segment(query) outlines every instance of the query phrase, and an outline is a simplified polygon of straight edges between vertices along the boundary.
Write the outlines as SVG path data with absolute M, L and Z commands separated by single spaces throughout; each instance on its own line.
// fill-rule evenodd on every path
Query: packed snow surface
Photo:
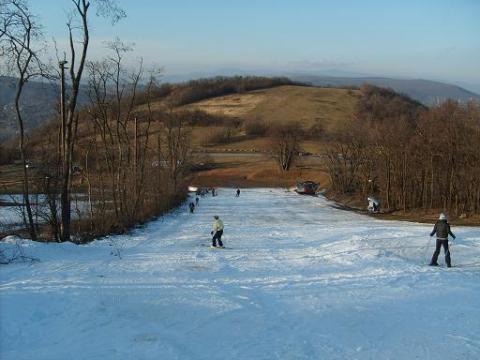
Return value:
M 22 241 L 23 253 L 40 261 L 29 263 L 14 263 L 1 266 L 0 359 L 40 359 L 342 359 L 480 359 L 480 229 L 472 227 L 453 227 L 457 239 L 452 246 L 453 269 L 446 269 L 441 253 L 439 269 L 427 266 L 435 241 L 429 238 L 430 225 L 380 220 L 336 209 L 322 197 L 306 197 L 276 189 L 244 189 L 239 198 L 234 198 L 234 189 L 219 189 L 219 196 L 201 198 L 197 212 L 190 214 L 185 206 L 125 236 L 116 236 L 81 246 L 70 244 L 44 244 Z M 225 222 L 225 250 L 209 249 L 210 229 L 215 213 Z M 8 237 L 0 246 L 4 250 L 16 240 Z

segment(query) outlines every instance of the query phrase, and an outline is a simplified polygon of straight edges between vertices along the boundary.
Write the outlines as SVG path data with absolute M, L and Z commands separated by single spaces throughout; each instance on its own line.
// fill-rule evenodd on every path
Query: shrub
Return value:
M 225 144 L 231 141 L 231 139 L 233 131 L 231 127 L 224 127 L 220 128 L 212 129 L 209 133 L 203 140 L 202 144 L 206 146 L 211 145 Z
M 17 148 L 9 146 L 5 146 L 0 144 L 0 165 L 4 165 L 13 163 L 16 160 L 20 158 L 18 149 Z
M 308 138 L 313 140 L 317 140 L 325 138 L 325 131 L 324 126 L 320 123 L 318 122 L 310 126 L 306 132 L 306 134 Z
M 220 126 L 225 124 L 229 121 L 225 116 L 212 114 L 201 110 L 196 110 L 192 111 L 185 111 L 179 114 L 183 116 L 187 123 L 192 126 L 203 126 L 207 127 L 212 126 Z
M 276 160 L 277 164 L 282 172 L 288 171 L 293 163 L 298 153 L 299 149 L 300 141 L 302 137 L 302 128 L 300 123 L 296 122 L 290 122 L 292 123 L 279 124 L 270 131 L 270 146 L 273 154 L 273 158 Z
M 264 136 L 267 132 L 269 127 L 265 121 L 260 119 L 250 119 L 244 122 L 244 129 L 247 135 L 256 136 Z

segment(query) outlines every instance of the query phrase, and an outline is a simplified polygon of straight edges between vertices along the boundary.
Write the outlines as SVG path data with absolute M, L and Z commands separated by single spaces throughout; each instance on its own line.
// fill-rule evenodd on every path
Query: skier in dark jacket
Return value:
M 236 197 L 239 197 L 240 196 L 240 192 L 241 192 L 239 188 L 237 188 L 236 193 Z
M 441 213 L 438 220 L 435 225 L 430 235 L 430 236 L 437 235 L 436 248 L 431 260 L 430 266 L 438 266 L 437 260 L 440 253 L 441 248 L 443 245 L 445 255 L 445 259 L 447 267 L 451 267 L 451 260 L 449 248 L 448 237 L 450 234 L 455 240 L 456 236 L 452 232 L 448 223 L 446 215 L 443 213 Z
M 192 202 L 190 202 L 189 205 L 190 213 L 193 213 L 195 209 L 195 204 Z

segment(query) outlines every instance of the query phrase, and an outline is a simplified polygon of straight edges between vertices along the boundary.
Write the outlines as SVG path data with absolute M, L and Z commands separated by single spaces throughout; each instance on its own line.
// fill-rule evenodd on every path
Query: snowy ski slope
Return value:
M 202 198 L 196 214 L 188 214 L 186 206 L 125 236 L 117 236 L 83 246 L 68 244 L 42 244 L 23 241 L 25 253 L 41 260 L 31 264 L 19 263 L 0 266 L 0 358 L 4 360 L 65 359 L 363 359 L 480 359 L 480 228 L 454 227 L 457 238 L 452 247 L 453 269 L 444 268 L 443 252 L 439 260 L 441 268 L 426 267 L 433 250 L 433 240 L 429 238 L 430 225 L 378 220 L 333 208 L 321 197 L 304 197 L 278 189 L 244 189 L 240 198 L 234 198 L 234 189 L 219 189 L 219 196 Z M 225 221 L 225 250 L 209 249 L 210 228 L 215 213 Z M 4 250 L 14 239 L 10 238 L 0 245 Z

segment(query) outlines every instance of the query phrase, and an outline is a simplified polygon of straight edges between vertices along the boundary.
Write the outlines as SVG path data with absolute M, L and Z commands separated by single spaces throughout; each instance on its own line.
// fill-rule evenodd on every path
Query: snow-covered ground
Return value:
M 128 236 L 119 236 L 87 245 L 23 243 L 25 254 L 41 260 L 30 264 L 18 263 L 1 266 L 0 319 L 0 359 L 44 359 L 388 359 L 480 359 L 480 228 L 452 228 L 458 236 L 452 247 L 453 268 L 445 269 L 442 252 L 440 269 L 426 266 L 433 251 L 433 240 L 429 239 L 430 225 L 379 220 L 335 209 L 323 198 L 301 196 L 278 189 L 247 189 L 236 199 L 232 189 L 220 189 L 219 196 L 202 198 L 197 213 L 190 214 L 183 208 L 147 225 Z M 208 248 L 213 214 L 219 214 L 225 222 L 225 251 Z

